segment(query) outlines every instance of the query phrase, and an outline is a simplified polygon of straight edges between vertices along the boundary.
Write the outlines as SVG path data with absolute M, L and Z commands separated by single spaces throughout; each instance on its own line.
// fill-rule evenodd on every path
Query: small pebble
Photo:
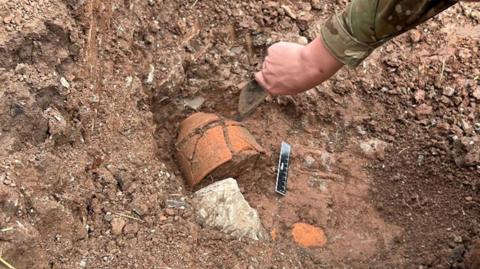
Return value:
M 122 218 L 113 218 L 111 222 L 111 230 L 113 235 L 119 235 L 123 232 L 122 231 L 126 224 L 125 220 Z
M 449 96 L 449 97 L 454 95 L 455 91 L 455 89 L 451 87 L 447 87 L 443 89 L 443 95 L 448 96 Z
M 461 236 L 457 235 L 454 235 L 454 242 L 457 243 L 462 243 L 462 241 L 463 241 Z
M 165 213 L 169 216 L 174 216 L 175 214 L 175 210 L 171 208 L 167 208 L 165 211 Z
M 298 43 L 302 45 L 307 45 L 309 43 L 307 38 L 303 36 L 300 36 L 297 40 Z
M 61 85 L 66 88 L 69 88 L 70 87 L 70 83 L 63 77 L 61 77 L 60 80 Z
M 314 165 L 315 161 L 315 159 L 310 155 L 308 155 L 304 157 L 304 163 L 306 167 L 310 168 Z

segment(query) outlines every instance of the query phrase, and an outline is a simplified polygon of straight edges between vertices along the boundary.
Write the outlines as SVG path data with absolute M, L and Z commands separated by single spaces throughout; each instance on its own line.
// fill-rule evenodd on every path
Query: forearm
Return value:
M 327 80 L 331 77 L 340 69 L 345 65 L 335 58 L 325 46 L 321 37 L 318 37 L 306 46 L 306 51 L 310 53 L 305 53 L 303 57 L 305 62 L 311 62 L 311 59 L 315 59 L 314 63 L 311 68 L 317 71 L 317 76 L 315 80 L 315 84 L 317 85 Z M 308 57 L 310 59 L 305 59 Z
M 353 0 L 343 12 L 332 17 L 324 24 L 321 30 L 321 37 L 324 45 L 335 58 L 344 64 L 355 67 L 359 64 L 372 53 L 374 49 L 391 39 L 426 21 L 456 3 L 458 1 L 449 0 Z
M 344 12 L 334 16 L 323 25 L 320 36 L 306 46 L 290 43 L 281 42 L 271 46 L 260 72 L 256 73 L 255 78 L 262 87 L 273 95 L 297 94 L 312 88 L 328 79 L 340 69 L 344 64 L 355 67 L 371 54 L 375 48 L 381 45 L 390 39 L 406 31 L 427 20 L 456 3 L 454 0 L 353 0 Z

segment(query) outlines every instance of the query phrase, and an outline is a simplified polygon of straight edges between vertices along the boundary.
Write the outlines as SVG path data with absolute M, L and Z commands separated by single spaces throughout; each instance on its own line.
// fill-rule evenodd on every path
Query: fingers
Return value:
M 266 58 L 265 59 L 262 64 L 262 70 L 261 68 L 262 71 L 267 70 L 267 61 L 268 57 Z
M 256 73 L 255 74 L 255 79 L 262 88 L 268 91 L 268 83 L 266 82 L 262 72 L 261 71 Z
M 271 95 L 274 96 L 275 96 L 286 94 L 280 89 L 276 88 L 275 83 L 274 81 L 270 82 L 268 76 L 263 72 L 257 72 L 255 75 L 255 79 L 261 87 Z M 275 80 L 275 78 L 271 78 L 274 80 Z
M 274 45 L 269 48 L 268 52 L 268 56 L 263 60 L 261 71 L 255 74 L 255 78 L 261 87 L 266 90 L 269 94 L 275 96 L 280 94 L 275 88 L 277 83 L 280 78 L 277 73 L 275 69 L 278 64 L 278 46 Z
M 302 72 L 296 64 L 298 59 L 298 51 L 304 46 L 286 42 L 279 42 L 269 47 L 267 51 L 267 55 L 263 61 L 261 71 L 255 74 L 255 79 L 259 84 L 263 88 L 272 95 L 282 95 L 294 93 L 289 85 L 291 85 L 291 80 L 295 80 L 295 74 Z

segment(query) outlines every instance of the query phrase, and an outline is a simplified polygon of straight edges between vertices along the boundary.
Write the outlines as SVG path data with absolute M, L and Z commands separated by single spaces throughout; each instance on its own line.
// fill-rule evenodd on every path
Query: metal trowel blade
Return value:
M 241 91 L 239 99 L 238 108 L 239 115 L 237 120 L 242 120 L 253 112 L 266 98 L 268 94 L 255 80 L 251 80 Z

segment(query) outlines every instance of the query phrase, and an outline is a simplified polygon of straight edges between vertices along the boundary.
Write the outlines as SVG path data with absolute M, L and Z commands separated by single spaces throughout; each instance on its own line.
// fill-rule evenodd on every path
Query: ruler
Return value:
M 282 195 L 286 195 L 287 188 L 288 174 L 289 164 L 291 152 L 291 145 L 285 142 L 282 142 L 279 160 L 277 175 L 275 191 L 280 194 Z

